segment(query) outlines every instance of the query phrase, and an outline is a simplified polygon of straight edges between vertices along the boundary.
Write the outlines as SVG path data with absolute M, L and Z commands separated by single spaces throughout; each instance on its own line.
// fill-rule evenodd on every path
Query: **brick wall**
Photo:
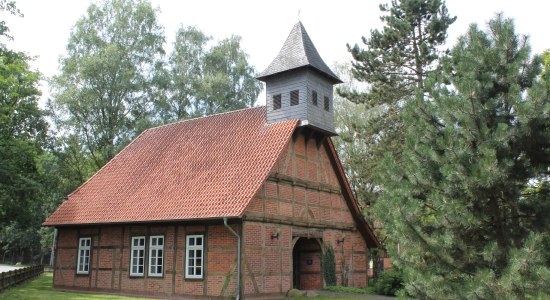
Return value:
M 196 297 L 219 298 L 235 295 L 236 287 L 236 263 L 237 253 L 236 248 L 237 242 L 235 237 L 222 225 L 199 225 L 168 224 L 164 225 L 130 225 L 71 228 L 59 228 L 58 233 L 57 252 L 54 273 L 54 287 L 61 289 L 93 290 L 132 295 L 151 295 L 169 297 Z M 185 244 L 187 234 L 205 234 L 205 275 L 203 279 L 186 279 L 184 275 Z M 164 251 L 164 274 L 161 278 L 148 276 L 149 239 L 150 235 L 164 235 L 165 242 Z M 144 276 L 138 277 L 129 276 L 130 260 L 130 245 L 132 236 L 146 236 L 146 263 Z M 90 271 L 88 275 L 76 275 L 76 267 L 79 237 L 92 237 L 92 249 Z M 238 225 L 232 225 L 235 230 L 239 230 Z
M 344 279 L 349 286 L 363 287 L 367 285 L 368 255 L 365 241 L 357 228 L 341 190 L 338 179 L 328 155 L 325 143 L 313 137 L 307 138 L 308 132 L 297 133 L 272 170 L 269 177 L 247 208 L 246 220 L 243 224 L 244 254 L 244 295 L 267 294 L 285 294 L 293 285 L 293 248 L 299 239 L 314 238 L 318 244 L 331 244 L 335 250 L 337 262 L 337 277 L 340 285 Z M 301 257 L 300 269 L 302 272 L 301 289 L 319 288 L 324 285 L 320 264 L 320 252 L 309 251 Z M 278 233 L 278 238 L 270 238 Z M 344 239 L 339 245 L 336 241 Z M 312 265 L 306 264 L 308 259 Z

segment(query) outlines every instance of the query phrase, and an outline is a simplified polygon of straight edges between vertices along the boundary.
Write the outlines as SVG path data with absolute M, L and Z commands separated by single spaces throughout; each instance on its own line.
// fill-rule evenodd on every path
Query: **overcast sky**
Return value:
M 232 34 L 240 35 L 242 39 L 242 47 L 249 56 L 249 61 L 258 72 L 263 70 L 277 54 L 294 24 L 301 20 L 319 52 L 327 64 L 350 61 L 350 57 L 345 44 L 361 43 L 361 36 L 368 36 L 370 30 L 381 27 L 379 4 L 390 1 L 370 0 L 355 1 L 343 0 L 335 1 L 277 0 L 273 1 L 245 0 L 196 0 L 192 1 L 174 0 L 152 0 L 152 4 L 160 10 L 158 15 L 159 23 L 164 26 L 169 50 L 174 40 L 175 32 L 180 25 L 187 26 L 194 25 L 216 39 L 222 39 Z M 1 18 L 7 21 L 15 40 L 8 43 L 9 47 L 37 57 L 32 66 L 48 77 L 58 73 L 58 59 L 64 52 L 71 28 L 84 13 L 92 0 L 18 0 L 17 5 L 24 15 L 24 18 L 7 17 L 4 12 Z M 550 8 L 550 0 L 447 0 L 449 13 L 458 17 L 456 22 L 450 27 L 448 42 L 449 47 L 455 43 L 457 37 L 465 32 L 472 22 L 484 27 L 488 20 L 492 18 L 496 12 L 503 12 L 505 16 L 514 18 L 517 32 L 529 35 L 533 51 L 537 54 L 550 47 L 550 39 L 548 33 L 548 12 Z M 48 93 L 46 84 L 43 84 L 43 93 L 47 97 Z M 266 101 L 260 98 L 260 103 Z

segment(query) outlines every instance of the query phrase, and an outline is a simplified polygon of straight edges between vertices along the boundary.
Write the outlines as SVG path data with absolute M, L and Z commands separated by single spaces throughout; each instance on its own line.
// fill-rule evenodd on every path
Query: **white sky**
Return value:
M 321 56 L 329 66 L 336 62 L 345 62 L 351 59 L 346 47 L 347 43 L 361 43 L 361 36 L 369 36 L 370 30 L 381 27 L 379 4 L 390 0 L 341 0 L 337 1 L 291 0 L 260 1 L 246 0 L 152 0 L 153 7 L 159 7 L 159 23 L 164 27 L 168 45 L 165 49 L 170 52 L 176 30 L 180 25 L 187 26 L 194 25 L 216 39 L 221 39 L 233 34 L 240 35 L 242 39 L 242 47 L 249 56 L 249 61 L 260 73 L 277 54 L 294 24 L 298 21 L 298 14 Z M 91 1 L 87 0 L 18 0 L 17 5 L 24 15 L 24 18 L 7 17 L 4 12 L 0 18 L 6 19 L 15 40 L 7 43 L 10 48 L 24 52 L 37 57 L 32 65 L 46 77 L 52 76 L 58 72 L 58 59 L 64 52 L 71 28 L 84 13 Z M 516 32 L 529 35 L 533 53 L 539 53 L 550 47 L 548 32 L 550 0 L 447 0 L 447 6 L 450 14 L 459 17 L 449 30 L 448 45 L 452 46 L 459 35 L 463 34 L 471 23 L 477 23 L 482 27 L 498 12 L 504 12 L 505 16 L 515 18 Z M 43 98 L 48 97 L 49 93 L 45 82 L 43 82 Z M 265 103 L 264 95 L 260 95 L 259 103 Z

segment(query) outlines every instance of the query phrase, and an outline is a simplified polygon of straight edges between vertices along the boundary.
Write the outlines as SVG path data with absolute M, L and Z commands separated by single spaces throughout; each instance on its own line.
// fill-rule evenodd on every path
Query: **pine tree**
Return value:
M 543 297 L 550 297 L 550 235 L 550 222 L 546 220 L 550 212 L 550 80 L 541 76 L 540 56 L 531 57 L 527 38 L 515 33 L 513 21 L 498 15 L 489 24 L 486 33 L 473 24 L 452 50 L 451 55 L 442 59 L 442 74 L 433 74 L 426 82 L 426 94 L 406 104 L 402 116 L 407 131 L 401 162 L 396 162 L 396 155 L 388 155 L 379 168 L 385 182 L 382 188 L 386 191 L 376 205 L 377 214 L 386 228 L 389 240 L 405 245 L 399 255 L 391 248 L 394 261 L 405 270 L 407 281 L 407 291 L 418 298 L 433 299 L 456 298 L 489 299 Z
M 367 90 L 348 89 L 342 88 L 337 90 L 339 95 L 366 108 L 365 117 L 354 120 L 348 126 L 354 133 L 354 140 L 363 140 L 355 143 L 364 144 L 365 155 L 370 163 L 349 166 L 355 169 L 353 173 L 364 175 L 359 182 L 351 182 L 356 186 L 363 192 L 356 196 L 368 206 L 375 202 L 379 191 L 376 175 L 374 171 L 386 152 L 399 153 L 403 143 L 403 125 L 399 113 L 404 103 L 415 97 L 418 89 L 422 92 L 425 79 L 434 69 L 434 64 L 440 56 L 439 47 L 445 42 L 447 29 L 455 21 L 455 17 L 449 17 L 444 0 L 428 0 L 424 1 L 410 0 L 393 0 L 390 5 L 380 5 L 381 12 L 386 14 L 380 18 L 386 24 L 382 30 L 372 30 L 369 38 L 363 37 L 365 50 L 358 45 L 347 47 L 354 58 L 352 72 L 354 79 L 368 85 Z

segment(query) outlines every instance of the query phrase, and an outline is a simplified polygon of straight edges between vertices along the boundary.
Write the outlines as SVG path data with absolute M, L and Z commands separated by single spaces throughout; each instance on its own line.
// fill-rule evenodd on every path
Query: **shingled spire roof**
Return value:
M 270 76 L 283 72 L 304 67 L 310 67 L 318 71 L 335 83 L 343 83 L 330 69 L 324 62 L 319 54 L 301 22 L 297 22 L 294 26 L 279 53 L 277 56 L 265 70 L 258 75 L 257 79 L 262 80 Z

